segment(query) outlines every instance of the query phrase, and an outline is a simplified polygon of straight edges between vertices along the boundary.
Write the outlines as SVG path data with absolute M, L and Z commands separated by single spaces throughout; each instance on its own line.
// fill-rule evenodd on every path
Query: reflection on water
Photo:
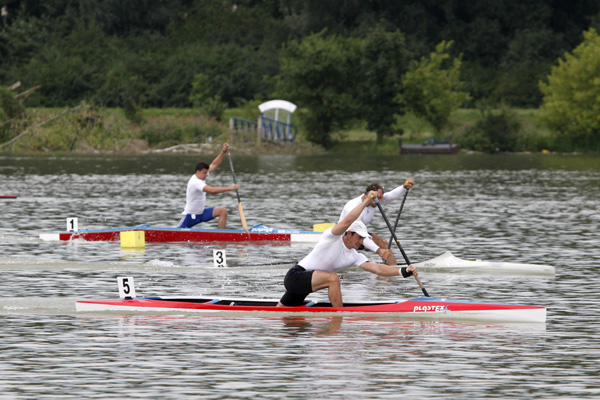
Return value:
M 394 318 L 209 316 L 175 314 L 166 316 L 85 314 L 75 312 L 74 301 L 81 298 L 112 298 L 118 296 L 116 276 L 134 276 L 138 295 L 181 295 L 280 298 L 285 270 L 310 250 L 310 245 L 222 243 L 204 244 L 148 244 L 144 251 L 123 251 L 117 243 L 56 243 L 39 241 L 38 233 L 63 230 L 67 217 L 78 217 L 80 228 L 118 227 L 146 223 L 174 227 L 184 204 L 185 185 L 199 156 L 105 156 L 0 157 L 0 193 L 19 194 L 18 200 L 0 201 L 0 323 L 3 329 L 0 344 L 0 398 L 204 398 L 208 399 L 263 398 L 541 398 L 598 398 L 600 389 L 597 379 L 599 281 L 600 162 L 597 157 L 525 156 L 373 157 L 293 156 L 235 157 L 236 174 L 248 224 L 309 230 L 314 223 L 336 221 L 345 201 L 360 194 L 366 184 L 377 180 L 390 189 L 412 176 L 416 182 L 405 203 L 398 233 L 403 247 L 414 262 L 436 257 L 448 249 L 460 258 L 547 264 L 557 267 L 557 278 L 481 274 L 421 273 L 421 278 L 430 294 L 439 298 L 543 305 L 549 309 L 547 324 L 479 325 L 398 320 Z M 379 278 L 357 268 L 341 273 L 345 301 L 404 299 L 422 294 L 413 279 Z M 229 226 L 240 227 L 235 195 L 210 196 L 209 203 L 223 205 L 230 209 Z M 212 249 L 227 250 L 228 268 L 213 267 Z M 213 185 L 231 185 L 229 170 L 221 169 L 212 178 Z M 385 222 L 377 216 L 370 229 L 385 236 Z M 396 216 L 400 203 L 385 206 L 390 219 Z M 321 301 L 327 294 L 319 292 L 311 297 Z

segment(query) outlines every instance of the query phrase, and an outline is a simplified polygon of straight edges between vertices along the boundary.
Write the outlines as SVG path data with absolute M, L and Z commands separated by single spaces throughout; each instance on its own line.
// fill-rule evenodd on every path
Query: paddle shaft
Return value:
M 385 213 L 382 208 L 380 203 L 378 199 L 375 199 L 376 204 L 388 227 L 392 235 L 393 239 L 394 239 L 408 266 L 412 265 L 408 257 L 402 247 Z M 419 277 L 413 274 L 414 277 L 417 282 L 423 293 L 426 297 L 430 297 L 430 296 L 420 280 Z
M 238 207 L 240 215 L 241 222 L 243 227 L 246 232 L 249 232 L 243 211 L 242 205 L 238 189 L 235 190 L 238 202 Z M 234 184 L 237 184 L 235 173 L 234 174 L 234 169 L 230 152 L 228 151 L 227 153 L 231 172 Z
M 403 208 L 408 192 L 410 188 L 406 188 L 406 191 L 402 201 L 401 206 L 397 215 L 393 230 L 396 231 L 399 221 Z M 388 244 L 388 248 L 391 248 L 391 244 L 393 239 L 393 235 L 391 235 Z
M 236 177 L 234 171 L 234 169 L 231 157 L 230 152 L 228 152 L 228 159 L 232 176 L 234 184 L 237 184 Z M 236 189 L 235 191 L 237 196 L 238 203 L 242 202 L 241 201 L 239 193 L 240 192 Z

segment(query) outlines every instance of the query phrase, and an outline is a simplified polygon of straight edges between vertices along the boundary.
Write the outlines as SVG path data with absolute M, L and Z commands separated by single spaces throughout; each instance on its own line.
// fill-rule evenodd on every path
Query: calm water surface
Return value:
M 214 158 L 183 155 L 155 157 L 53 156 L 0 156 L 0 194 L 19 194 L 17 200 L 0 200 L 0 399 L 110 398 L 179 399 L 278 399 L 515 398 L 598 398 L 600 394 L 600 306 L 600 279 L 597 273 L 600 262 L 600 159 L 591 157 L 553 156 L 329 157 L 267 156 L 233 158 L 247 222 L 281 228 L 310 229 L 314 223 L 335 221 L 345 201 L 360 194 L 368 182 L 379 181 L 390 189 L 412 176 L 417 183 L 408 195 L 397 234 L 412 262 L 429 259 L 449 250 L 461 258 L 555 265 L 556 278 L 476 274 L 420 273 L 428 292 L 438 298 L 542 305 L 548 308 L 548 323 L 532 325 L 489 325 L 404 321 L 395 318 L 207 316 L 178 314 L 163 316 L 76 313 L 75 299 L 118 297 L 116 276 L 134 276 L 138 295 L 194 295 L 280 298 L 286 267 L 309 252 L 310 245 L 186 244 L 148 244 L 143 251 L 122 251 L 118 243 L 42 242 L 39 233 L 65 230 L 67 217 L 78 217 L 80 228 L 122 227 L 144 223 L 174 227 L 184 206 L 185 185 L 197 161 Z M 382 279 L 357 268 L 341 273 L 344 300 L 377 300 L 410 298 L 422 294 L 413 279 Z M 224 205 L 230 210 L 228 227 L 240 227 L 235 194 L 209 196 L 208 205 Z M 213 186 L 229 186 L 232 182 L 226 161 L 210 179 Z M 212 249 L 226 249 L 229 267 L 213 267 Z M 384 235 L 387 229 L 382 218 L 377 215 L 370 229 Z M 395 219 L 400 203 L 385 205 L 389 219 Z M 325 291 L 310 298 L 326 299 Z

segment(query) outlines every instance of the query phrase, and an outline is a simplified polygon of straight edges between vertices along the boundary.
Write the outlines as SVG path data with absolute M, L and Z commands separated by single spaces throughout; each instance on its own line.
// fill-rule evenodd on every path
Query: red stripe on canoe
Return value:
M 214 241 L 233 242 L 258 241 L 273 241 L 288 242 L 291 238 L 291 234 L 287 233 L 250 233 L 233 231 L 229 232 L 225 231 L 197 231 L 175 230 L 143 230 L 145 233 L 145 242 L 210 242 Z M 66 241 L 76 239 L 80 239 L 88 241 L 120 241 L 120 231 L 108 231 L 102 232 L 59 233 L 59 240 Z

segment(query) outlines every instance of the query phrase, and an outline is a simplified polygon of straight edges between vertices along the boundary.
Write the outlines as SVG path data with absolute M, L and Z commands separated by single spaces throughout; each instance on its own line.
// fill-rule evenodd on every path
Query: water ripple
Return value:
M 248 224 L 309 230 L 314 222 L 335 222 L 345 201 L 360 194 L 368 183 L 379 180 L 390 190 L 410 176 L 418 183 L 408 194 L 397 235 L 412 261 L 426 260 L 450 250 L 459 258 L 555 265 L 556 278 L 481 274 L 421 273 L 422 281 L 433 296 L 453 299 L 545 305 L 549 311 L 547 324 L 496 325 L 406 321 L 388 317 L 284 317 L 168 315 L 95 315 L 76 313 L 73 302 L 81 298 L 112 298 L 117 296 L 116 276 L 134 276 L 139 295 L 182 295 L 278 298 L 282 293 L 282 281 L 287 268 L 310 251 L 310 245 L 186 244 L 150 244 L 141 252 L 123 251 L 117 243 L 70 242 L 54 243 L 38 240 L 39 232 L 64 230 L 67 217 L 78 217 L 81 229 L 146 224 L 174 226 L 184 205 L 185 184 L 196 161 L 196 156 L 158 157 L 31 156 L 0 158 L 1 191 L 20 194 L 18 199 L 0 203 L 0 323 L 3 329 L 0 344 L 0 399 L 110 398 L 297 399 L 500 398 L 504 399 L 599 398 L 598 376 L 600 279 L 596 273 L 600 264 L 598 225 L 600 218 L 600 166 L 597 159 L 555 156 L 358 157 L 351 162 L 343 157 L 302 157 L 288 156 L 236 157 L 236 171 Z M 380 278 L 354 268 L 340 274 L 345 301 L 401 299 L 421 295 L 414 279 Z M 229 227 L 240 226 L 236 196 L 212 196 L 208 201 L 230 209 Z M 212 262 L 212 249 L 226 249 L 229 267 L 216 269 Z M 228 169 L 221 169 L 210 178 L 213 186 L 232 184 Z M 387 229 L 383 220 L 377 216 L 369 228 L 384 235 Z M 385 205 L 389 217 L 394 219 L 400 204 Z M 326 300 L 324 291 L 312 297 Z

